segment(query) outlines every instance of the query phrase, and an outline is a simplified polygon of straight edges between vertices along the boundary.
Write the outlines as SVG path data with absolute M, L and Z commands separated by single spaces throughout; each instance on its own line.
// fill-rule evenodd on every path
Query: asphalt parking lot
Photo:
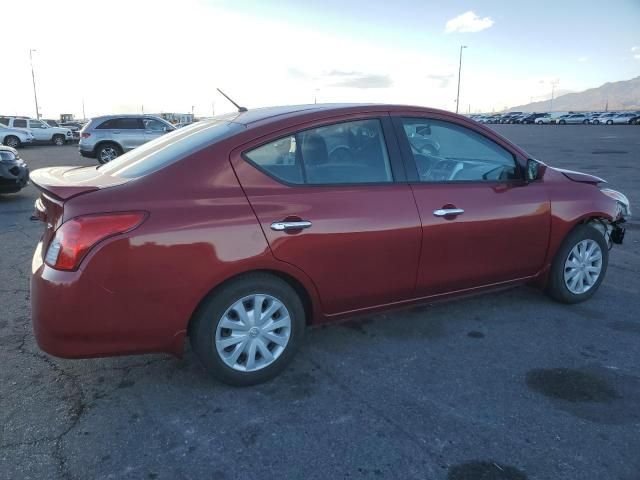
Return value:
M 598 293 L 588 302 L 574 306 L 558 305 L 537 291 L 524 287 L 499 293 L 361 319 L 310 331 L 292 367 L 270 383 L 243 389 L 227 387 L 208 378 L 189 349 L 183 360 L 162 355 L 69 361 L 50 357 L 37 349 L 30 325 L 29 276 L 32 254 L 43 227 L 29 220 L 37 193 L 31 185 L 18 194 L 0 196 L 0 479 L 121 479 L 348 478 L 459 479 L 640 479 L 640 223 L 631 223 L 624 244 L 612 250 L 608 274 Z M 635 211 L 640 210 L 640 127 L 499 125 L 491 126 L 548 164 L 597 174 L 628 195 Z M 94 161 L 80 157 L 75 146 L 25 148 L 21 153 L 31 168 L 66 164 L 92 165 Z

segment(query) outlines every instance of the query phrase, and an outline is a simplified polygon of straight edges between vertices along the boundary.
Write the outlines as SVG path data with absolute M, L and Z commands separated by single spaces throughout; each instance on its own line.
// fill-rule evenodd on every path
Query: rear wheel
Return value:
M 566 121 L 564 120 L 560 120 L 558 123 L 562 125 L 565 125 L 566 123 Z
M 12 135 L 8 135 L 10 136 L 5 137 L 4 142 L 5 145 L 13 148 L 17 148 L 19 147 L 21 143 L 18 137 Z
M 570 304 L 584 301 L 591 297 L 599 287 L 605 275 L 608 264 L 608 248 L 603 234 L 594 227 L 587 225 L 578 225 L 566 238 L 557 253 L 551 268 L 547 293 L 557 301 Z
M 605 123 L 608 125 L 612 125 L 613 123 L 613 121 L 611 120 L 609 120 Z
M 96 156 L 98 160 L 101 164 L 107 163 L 118 157 L 122 153 L 118 145 L 111 143 L 104 143 L 99 146 L 96 152 Z
M 583 124 L 588 124 L 589 122 L 589 120 L 585 119 L 583 122 Z
M 52 137 L 52 143 L 57 146 L 63 146 L 65 143 L 65 139 L 64 135 L 57 134 Z
M 190 327 L 191 344 L 198 357 L 211 375 L 225 383 L 237 386 L 253 385 L 271 379 L 282 371 L 292 359 L 304 335 L 305 323 L 305 313 L 301 300 L 291 286 L 277 277 L 268 274 L 256 273 L 246 275 L 230 282 L 214 292 L 197 311 Z

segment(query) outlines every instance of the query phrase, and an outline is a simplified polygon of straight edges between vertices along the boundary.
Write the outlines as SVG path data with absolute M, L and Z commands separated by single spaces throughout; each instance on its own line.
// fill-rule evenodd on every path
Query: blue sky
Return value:
M 640 75 L 640 62 L 635 61 L 629 49 L 640 44 L 640 0 L 594 1 L 491 1 L 475 2 L 463 1 L 431 2 L 411 0 L 398 0 L 391 2 L 328 0 L 313 2 L 285 0 L 279 2 L 252 1 L 248 2 L 228 1 L 221 2 L 225 7 L 249 15 L 275 19 L 315 29 L 330 34 L 377 44 L 392 45 L 400 49 L 424 51 L 457 57 L 459 44 L 467 44 L 470 48 L 465 54 L 465 67 L 472 71 L 479 69 L 495 69 L 507 75 L 555 76 L 566 80 L 567 87 L 582 88 L 597 86 L 605 82 L 628 79 Z M 494 21 L 493 27 L 473 33 L 444 33 L 444 26 L 447 20 L 469 10 L 481 17 L 490 16 Z
M 214 92 L 219 86 L 248 107 L 282 104 L 341 101 L 406 103 L 454 110 L 459 46 L 465 44 L 460 105 L 462 111 L 491 111 L 549 97 L 554 80 L 559 91 L 575 91 L 640 76 L 640 0 L 596 1 L 477 2 L 451 1 L 343 1 L 166 0 L 31 0 L 29 4 L 34 15 L 17 15 L 3 26 L 4 37 L 29 39 L 19 44 L 6 42 L 0 47 L 3 60 L 12 66 L 12 75 L 4 77 L 0 97 L 1 113 L 34 115 L 28 50 L 33 47 L 40 103 L 45 116 L 54 117 L 67 112 L 81 116 L 83 99 L 87 116 L 120 112 L 192 111 L 203 116 L 227 111 L 233 107 Z M 24 11 L 22 0 L 2 0 L 7 11 Z M 96 20 L 107 29 L 96 29 Z

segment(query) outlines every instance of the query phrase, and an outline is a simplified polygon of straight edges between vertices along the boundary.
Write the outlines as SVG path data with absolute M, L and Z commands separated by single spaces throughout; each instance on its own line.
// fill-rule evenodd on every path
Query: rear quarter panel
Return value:
M 92 286 L 95 292 L 79 305 L 63 305 L 80 323 L 90 317 L 95 336 L 109 342 L 122 341 L 121 345 L 104 345 L 109 354 L 162 350 L 180 355 L 189 320 L 199 304 L 211 290 L 226 280 L 243 272 L 258 270 L 276 270 L 296 278 L 308 291 L 312 299 L 316 299 L 312 283 L 294 268 L 274 259 L 255 216 L 228 162 L 228 144 L 208 148 L 150 175 L 113 188 L 109 188 L 73 198 L 65 204 L 64 220 L 80 215 L 98 212 L 143 210 L 149 213 L 147 220 L 137 229 L 125 235 L 106 240 L 92 250 L 83 261 L 81 267 L 82 283 L 73 275 L 66 280 Z

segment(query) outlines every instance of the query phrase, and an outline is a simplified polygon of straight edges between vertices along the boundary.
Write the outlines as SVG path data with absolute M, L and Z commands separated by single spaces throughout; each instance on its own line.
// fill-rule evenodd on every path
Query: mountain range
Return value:
M 621 110 L 640 110 L 640 76 L 628 80 L 613 82 L 608 82 L 596 88 L 592 88 L 581 92 L 569 93 L 559 96 L 553 100 L 553 111 L 602 111 L 606 109 L 610 111 Z M 511 111 L 538 112 L 550 111 L 550 99 L 513 107 L 507 110 Z

